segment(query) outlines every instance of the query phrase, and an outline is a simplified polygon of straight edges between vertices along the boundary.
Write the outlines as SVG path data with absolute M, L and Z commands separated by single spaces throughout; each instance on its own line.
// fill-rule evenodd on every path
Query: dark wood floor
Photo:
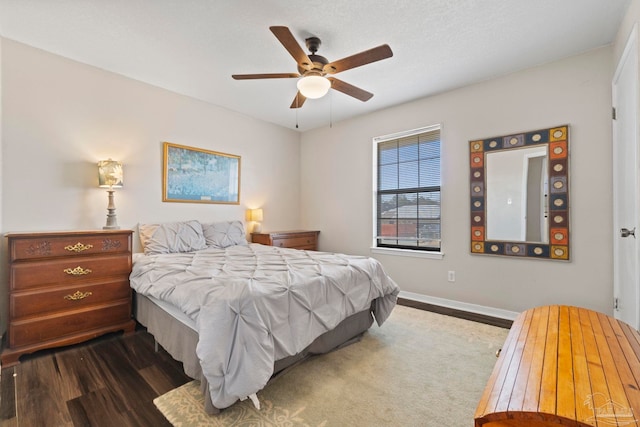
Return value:
M 161 347 L 155 352 L 153 337 L 141 327 L 133 334 L 125 337 L 120 333 L 106 335 L 78 345 L 43 351 L 23 356 L 19 365 L 2 369 L 0 379 L 0 427 L 96 426 L 117 427 L 137 426 L 172 427 L 152 403 L 153 399 L 191 380 L 183 373 L 181 364 L 172 359 Z M 508 328 L 511 321 L 474 316 L 449 310 L 441 313 Z M 440 313 L 440 308 L 426 304 L 400 299 L 398 303 Z
M 155 353 L 153 337 L 142 328 L 131 335 L 110 334 L 82 344 L 23 356 L 19 365 L 2 369 L 0 380 L 0 427 L 91 426 L 151 426 L 158 427 L 170 425 L 152 402 L 154 398 L 189 381 L 188 377 L 183 373 L 181 364 L 173 360 L 161 347 Z

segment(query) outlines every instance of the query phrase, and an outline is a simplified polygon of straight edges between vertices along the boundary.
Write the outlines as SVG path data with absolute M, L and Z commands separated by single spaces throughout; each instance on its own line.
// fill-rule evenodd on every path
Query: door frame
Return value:
M 617 108 L 617 95 L 616 86 L 624 67 L 629 59 L 635 58 L 636 64 L 635 109 L 633 113 L 636 118 L 635 127 L 635 142 L 636 146 L 635 173 L 636 189 L 640 190 L 639 180 L 640 176 L 639 166 L 640 144 L 640 123 L 638 119 L 640 98 L 638 77 L 640 73 L 638 37 L 638 22 L 633 27 L 627 40 L 625 47 L 617 65 L 612 81 L 612 107 Z M 630 195 L 621 195 L 618 184 L 620 177 L 616 172 L 619 168 L 618 160 L 619 132 L 616 120 L 612 120 L 613 164 L 613 253 L 613 281 L 614 301 L 620 294 L 621 287 L 620 282 L 620 269 L 618 264 L 619 250 L 617 242 L 621 228 L 631 224 L 620 224 L 618 218 L 618 201 Z M 636 259 L 636 276 L 634 281 L 636 289 L 636 298 L 633 316 L 636 322 L 632 326 L 636 329 L 640 329 L 640 229 L 635 239 Z M 636 213 L 640 215 L 640 194 L 636 191 L 633 202 L 636 208 Z M 614 317 L 619 318 L 619 311 L 614 308 Z M 637 223 L 640 223 L 640 219 L 636 218 Z

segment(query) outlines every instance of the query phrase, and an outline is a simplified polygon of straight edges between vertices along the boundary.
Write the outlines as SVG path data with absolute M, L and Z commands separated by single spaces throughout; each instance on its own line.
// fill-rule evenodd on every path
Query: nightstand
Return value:
M 131 315 L 132 294 L 129 281 L 132 264 L 132 230 L 111 230 L 35 233 L 7 233 L 9 253 L 9 309 L 7 346 L 0 357 L 4 368 L 18 363 L 21 355 L 42 349 L 78 343 L 106 333 L 121 330 L 129 333 L 134 331 L 135 323 Z
M 253 243 L 259 243 L 265 245 L 306 250 L 311 250 L 316 251 L 319 231 L 292 230 L 294 231 L 285 231 L 265 233 L 252 233 L 251 235 Z

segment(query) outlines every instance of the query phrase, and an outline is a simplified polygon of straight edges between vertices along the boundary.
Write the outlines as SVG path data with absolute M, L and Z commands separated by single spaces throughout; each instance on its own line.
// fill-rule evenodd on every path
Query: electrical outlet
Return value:
M 455 271 L 448 271 L 448 281 L 451 282 L 455 282 Z

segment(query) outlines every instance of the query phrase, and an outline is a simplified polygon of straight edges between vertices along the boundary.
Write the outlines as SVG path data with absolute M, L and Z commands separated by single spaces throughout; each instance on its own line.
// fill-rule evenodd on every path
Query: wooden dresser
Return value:
M 252 242 L 266 245 L 307 250 L 317 250 L 318 235 L 320 231 L 313 231 L 295 230 L 293 231 L 287 231 L 264 233 L 252 233 Z
M 475 413 L 475 427 L 531 426 L 535 427 L 566 426 L 640 426 L 640 334 L 628 325 L 604 314 L 581 308 L 565 306 L 544 306 L 522 312 L 514 322 Z
M 7 346 L 1 356 L 3 368 L 16 364 L 21 355 L 42 349 L 77 343 L 113 331 L 133 332 L 136 324 L 131 315 L 131 291 L 129 280 L 132 264 L 132 230 L 109 230 L 105 231 L 88 231 L 33 233 L 11 233 L 7 235 L 9 256 L 9 309 Z

